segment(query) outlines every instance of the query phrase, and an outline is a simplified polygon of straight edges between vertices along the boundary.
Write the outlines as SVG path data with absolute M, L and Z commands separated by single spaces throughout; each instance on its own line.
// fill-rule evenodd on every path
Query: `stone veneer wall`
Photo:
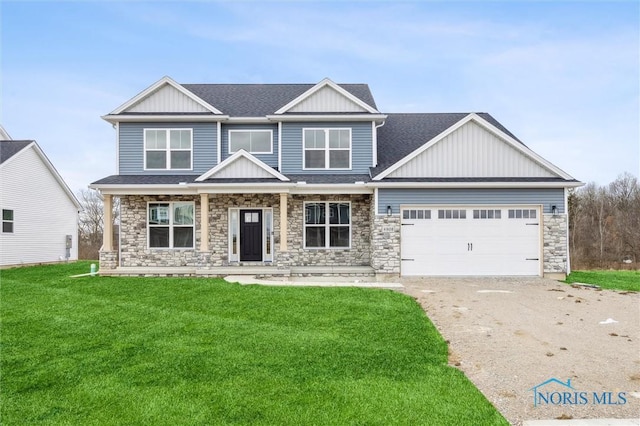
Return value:
M 266 263 L 262 262 L 234 262 L 230 263 L 228 258 L 229 242 L 229 208 L 273 208 L 273 235 L 274 241 L 273 248 L 275 253 L 278 253 L 280 246 L 279 242 L 280 234 L 280 201 L 279 194 L 209 194 L 209 246 L 210 252 L 205 256 L 206 260 L 204 266 L 211 267 L 237 265 L 261 265 L 266 264 L 270 266 L 271 262 Z
M 559 215 L 543 214 L 543 257 L 544 261 L 543 268 L 545 274 L 563 274 L 567 272 L 567 214 L 561 214 Z
M 288 252 L 279 257 L 279 263 L 288 261 L 290 266 L 369 266 L 371 261 L 370 252 L 370 222 L 371 196 L 367 194 L 359 194 L 355 195 L 290 195 L 288 205 L 289 216 L 288 227 Z M 303 239 L 304 202 L 311 202 L 314 201 L 351 201 L 351 249 L 305 249 Z
M 401 232 L 400 228 L 401 224 L 400 215 L 389 216 L 385 215 L 376 215 L 376 206 L 372 205 L 370 211 L 372 227 L 371 228 L 371 265 L 378 274 L 387 274 L 400 275 L 400 238 Z
M 199 266 L 204 262 L 197 249 L 171 249 L 147 248 L 147 208 L 148 202 L 195 201 L 195 247 L 199 249 L 200 241 L 200 203 L 199 196 L 176 195 L 172 196 L 144 196 L 130 195 L 121 197 L 120 216 L 121 248 L 120 246 L 121 266 L 126 267 L 176 267 L 185 266 L 194 267 Z
M 370 221 L 371 199 L 370 195 L 329 195 L 315 196 L 289 195 L 288 200 L 288 250 L 280 253 L 280 194 L 210 194 L 209 199 L 209 251 L 200 253 L 200 196 L 122 196 L 121 201 L 121 267 L 178 267 L 183 266 L 204 268 L 211 267 L 237 265 L 271 265 L 271 262 L 228 262 L 228 208 L 273 208 L 274 266 L 284 269 L 294 266 L 370 266 L 370 240 L 371 234 Z M 303 206 L 305 201 L 351 201 L 352 236 L 350 249 L 304 249 L 303 244 Z M 147 202 L 167 202 L 170 201 L 195 201 L 195 249 L 147 249 Z
M 99 261 L 100 269 L 115 269 L 118 265 L 118 251 L 106 251 L 100 250 L 99 255 Z

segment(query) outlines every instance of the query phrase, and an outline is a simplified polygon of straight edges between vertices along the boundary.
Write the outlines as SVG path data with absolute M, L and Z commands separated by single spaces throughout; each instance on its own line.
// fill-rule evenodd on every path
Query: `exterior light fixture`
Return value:
M 392 208 L 389 204 L 387 207 L 387 216 L 391 216 L 392 214 Z
M 553 216 L 557 216 L 558 214 L 557 206 L 556 205 L 552 205 L 551 209 L 552 211 Z

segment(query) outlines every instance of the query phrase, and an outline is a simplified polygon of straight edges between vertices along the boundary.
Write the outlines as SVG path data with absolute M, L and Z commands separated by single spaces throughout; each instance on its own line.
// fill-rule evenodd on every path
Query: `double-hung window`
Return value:
M 13 233 L 14 231 L 14 211 L 9 209 L 2 209 L 2 233 Z
M 192 170 L 192 129 L 144 129 L 145 166 L 145 170 Z
M 148 240 L 150 248 L 194 248 L 194 223 L 195 206 L 193 202 L 170 202 L 168 203 L 149 203 L 148 208 Z
M 253 154 L 272 154 L 272 130 L 229 130 L 229 153 L 232 154 L 242 149 Z
M 304 205 L 305 216 L 304 219 L 304 240 L 305 248 L 350 248 L 351 227 L 350 212 L 350 203 L 346 202 L 309 202 Z
M 304 148 L 303 169 L 351 169 L 351 129 L 335 129 L 307 128 L 303 130 L 303 146 Z

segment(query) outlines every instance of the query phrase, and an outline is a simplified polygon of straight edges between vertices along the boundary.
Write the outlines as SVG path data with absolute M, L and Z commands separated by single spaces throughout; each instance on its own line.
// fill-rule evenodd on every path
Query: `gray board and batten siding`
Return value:
M 282 152 L 282 168 L 281 173 L 288 174 L 369 174 L 369 169 L 372 165 L 373 156 L 372 151 L 372 122 L 319 122 L 293 123 L 283 122 L 282 127 L 282 140 L 281 144 Z M 352 137 L 351 154 L 351 170 L 331 170 L 327 169 L 317 170 L 303 170 L 303 135 L 301 131 L 305 128 L 351 128 Z
M 378 201 L 377 212 L 382 215 L 387 213 L 387 206 L 391 206 L 394 214 L 400 214 L 400 205 L 530 205 L 543 205 L 543 213 L 551 213 L 554 204 L 560 214 L 565 213 L 563 188 L 497 188 L 493 189 L 487 188 L 469 189 L 441 188 L 429 188 L 393 189 L 379 188 L 378 193 Z
M 234 154 L 229 154 L 229 130 L 272 130 L 272 154 L 251 154 L 271 167 L 278 168 L 278 124 L 222 124 L 221 134 L 222 132 L 221 161 L 223 161 Z
M 217 123 L 196 123 L 186 122 L 184 123 L 119 123 L 119 174 L 140 174 L 144 173 L 157 175 L 162 174 L 177 174 L 172 170 L 144 170 L 144 128 L 164 128 L 169 129 L 174 128 L 193 129 L 193 173 L 203 173 L 217 165 Z

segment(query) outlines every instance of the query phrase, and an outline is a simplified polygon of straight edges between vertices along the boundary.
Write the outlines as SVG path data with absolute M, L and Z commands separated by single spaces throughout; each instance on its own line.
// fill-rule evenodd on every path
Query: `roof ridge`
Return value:
M 226 85 L 229 86 L 277 86 L 314 86 L 318 83 L 178 83 L 184 85 L 199 85 L 222 86 Z M 368 86 L 368 83 L 335 83 L 338 85 L 357 85 Z

